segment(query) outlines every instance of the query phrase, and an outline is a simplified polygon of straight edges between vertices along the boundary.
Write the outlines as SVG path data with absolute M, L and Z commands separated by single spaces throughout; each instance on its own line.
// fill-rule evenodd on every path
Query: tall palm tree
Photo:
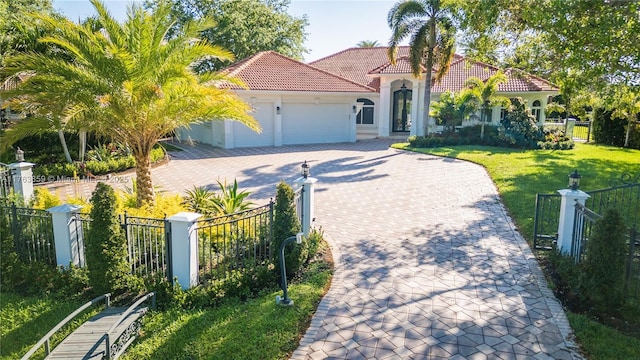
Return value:
M 41 38 L 42 42 L 54 44 L 73 58 L 70 62 L 33 53 L 17 55 L 7 60 L 7 72 L 31 71 L 33 76 L 18 86 L 14 95 L 23 97 L 36 103 L 43 103 L 43 98 L 62 105 L 61 118 L 78 124 L 77 128 L 108 136 L 129 146 L 136 160 L 137 200 L 139 205 L 153 202 L 154 194 L 150 170 L 150 151 L 160 137 L 176 129 L 196 122 L 214 119 L 228 119 L 240 121 L 256 131 L 260 130 L 256 121 L 248 113 L 251 107 L 229 90 L 229 84 L 240 82 L 219 73 L 196 74 L 193 69 L 202 60 L 214 58 L 231 61 L 232 53 L 197 38 L 200 32 L 212 26 L 205 20 L 187 23 L 179 34 L 169 38 L 167 34 L 174 24 L 169 3 L 163 0 L 152 12 L 145 11 L 141 5 L 130 5 L 126 21 L 119 23 L 110 15 L 100 0 L 90 0 L 97 12 L 96 22 L 102 27 L 99 31 L 93 31 L 90 25 L 76 24 L 69 20 L 35 14 L 50 30 L 49 35 Z
M 362 40 L 356 44 L 357 47 L 364 48 L 371 48 L 380 46 L 380 45 L 377 40 Z
M 483 81 L 476 77 L 471 77 L 466 80 L 465 84 L 470 91 L 479 110 L 481 110 L 481 131 L 480 138 L 484 139 L 484 128 L 486 120 L 486 116 L 489 109 L 499 105 L 506 106 L 510 103 L 509 99 L 503 96 L 497 95 L 499 85 L 508 81 L 507 77 L 503 72 L 499 71 L 485 81 Z
M 455 39 L 456 29 L 452 20 L 452 10 L 447 5 L 445 0 L 409 0 L 396 3 L 388 13 L 388 24 L 392 31 L 392 36 L 389 43 L 388 55 L 392 64 L 396 64 L 397 56 L 397 47 L 402 40 L 410 37 L 410 45 L 409 59 L 413 76 L 417 78 L 422 78 L 422 72 L 426 71 L 424 106 L 423 116 L 424 120 L 424 134 L 429 135 L 429 110 L 431 99 L 431 87 L 435 81 L 440 81 L 448 71 L 455 52 Z

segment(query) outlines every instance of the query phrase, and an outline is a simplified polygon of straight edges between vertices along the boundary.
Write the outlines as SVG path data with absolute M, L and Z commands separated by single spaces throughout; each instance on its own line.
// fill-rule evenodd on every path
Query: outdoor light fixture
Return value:
M 21 162 L 25 161 L 24 160 L 24 151 L 22 150 L 18 147 L 15 155 L 16 161 Z
M 580 184 L 581 175 L 578 173 L 577 168 L 574 172 L 569 175 L 569 188 L 572 190 L 577 190 Z
M 357 110 L 357 106 L 355 105 L 353 105 L 352 108 L 353 113 L 356 113 Z
M 314 100 L 315 104 L 319 104 L 320 100 L 317 96 L 315 99 L 314 97 Z
M 305 161 L 301 167 L 302 169 L 301 174 L 303 178 L 307 179 L 310 174 L 310 168 L 306 161 L 305 159 Z
M 276 112 L 279 116 L 281 114 L 281 110 L 280 106 L 276 106 Z
M 407 90 L 407 88 L 405 84 L 405 83 L 404 79 L 401 87 L 402 88 L 400 88 L 403 95 L 404 96 L 406 96 Z

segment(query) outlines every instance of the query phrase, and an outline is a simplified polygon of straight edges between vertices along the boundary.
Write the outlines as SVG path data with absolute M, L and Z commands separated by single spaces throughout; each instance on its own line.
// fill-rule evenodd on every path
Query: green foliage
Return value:
M 482 125 L 475 125 L 473 126 L 466 126 L 459 129 L 457 133 L 437 134 L 431 134 L 425 137 L 421 136 L 411 136 L 407 139 L 411 147 L 420 148 L 433 148 L 445 146 L 470 145 L 475 144 L 479 145 L 502 146 L 508 146 L 498 136 L 498 127 L 494 126 L 485 126 L 484 138 L 480 137 Z
M 544 141 L 538 141 L 538 148 L 545 150 L 569 150 L 574 148 L 575 144 L 572 139 L 567 138 L 563 130 L 551 128 L 552 129 L 543 129 L 544 137 Z
M 86 260 L 89 273 L 89 279 L 95 293 L 100 294 L 108 292 L 121 292 L 127 289 L 128 283 L 131 279 L 130 271 L 127 259 L 127 245 L 116 211 L 116 196 L 114 190 L 109 186 L 103 183 L 98 183 L 91 197 L 92 210 L 91 215 L 92 222 L 85 243 Z
M 499 136 L 505 143 L 515 147 L 526 148 L 536 148 L 539 141 L 544 139 L 543 133 L 536 124 L 535 119 L 521 98 L 515 98 L 511 100 L 511 108 L 507 112 L 501 122 L 503 131 L 500 131 Z
M 185 197 L 184 195 L 183 205 L 187 207 L 190 211 L 199 213 L 204 215 L 211 216 L 215 215 L 215 209 L 213 201 L 217 196 L 217 194 L 205 187 L 201 186 L 199 187 L 195 186 L 191 189 L 185 191 Z
M 281 245 L 288 237 L 296 235 L 300 230 L 300 223 L 297 217 L 294 202 L 294 191 L 289 185 L 282 181 L 278 184 L 277 188 L 274 212 L 272 247 L 273 260 L 275 267 L 276 274 L 280 277 L 281 272 L 280 261 L 280 249 Z M 293 244 L 289 244 L 285 250 L 285 259 L 286 273 L 287 277 L 293 276 L 301 267 L 308 257 L 308 250 L 303 246 L 294 242 Z
M 238 186 L 237 181 L 235 178 L 233 185 L 228 185 L 225 179 L 224 182 L 218 180 L 217 182 L 221 190 L 221 196 L 213 197 L 212 200 L 214 208 L 217 210 L 218 214 L 222 214 L 227 215 L 246 210 L 254 204 L 246 199 L 251 193 L 245 190 L 238 192 Z
M 37 209 L 45 210 L 62 204 L 61 199 L 57 196 L 51 193 L 47 188 L 39 187 L 34 187 L 34 194 L 30 204 L 30 207 Z
M 465 119 L 475 110 L 475 105 L 470 100 L 468 96 L 471 94 L 467 92 L 455 93 L 450 91 L 446 91 L 440 95 L 440 101 L 434 102 L 431 106 L 431 111 L 430 115 L 436 120 L 436 124 L 444 126 L 446 132 L 453 133 L 456 126 L 460 126 Z
M 573 331 L 588 359 L 593 360 L 626 359 L 636 359 L 640 358 L 640 340 L 638 337 L 626 336 L 611 327 L 598 323 L 588 316 L 569 312 L 567 314 Z
M 176 16 L 179 30 L 183 28 L 186 21 L 207 18 L 215 20 L 215 25 L 201 34 L 211 43 L 231 51 L 236 59 L 240 60 L 262 51 L 272 50 L 287 56 L 300 60 L 305 52 L 304 43 L 306 36 L 305 28 L 308 24 L 307 16 L 297 17 L 293 16 L 288 13 L 289 0 L 228 0 L 216 1 L 202 0 L 188 1 L 172 0 L 172 13 Z M 218 69 L 229 64 L 228 59 L 212 59 L 199 65 L 199 70 L 210 69 Z M 146 1 L 146 6 L 152 8 L 157 6 L 157 1 Z
M 580 286 L 584 294 L 590 301 L 598 312 L 610 312 L 618 310 L 625 300 L 624 287 L 625 261 L 628 248 L 624 237 L 628 231 L 622 216 L 618 210 L 608 209 L 604 214 L 602 219 L 598 220 L 593 226 L 590 238 L 587 243 L 586 258 L 582 263 L 582 274 Z
M 627 123 L 627 119 L 616 118 L 612 117 L 612 112 L 601 108 L 595 108 L 593 115 L 593 122 L 592 126 L 593 132 L 593 136 L 595 143 L 603 145 L 610 145 L 620 147 L 624 146 L 625 136 L 625 126 Z

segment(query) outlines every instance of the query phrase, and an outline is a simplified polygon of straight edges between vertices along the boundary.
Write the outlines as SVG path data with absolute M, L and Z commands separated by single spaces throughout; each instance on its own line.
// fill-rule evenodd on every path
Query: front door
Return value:
M 411 113 L 412 91 L 407 89 L 403 89 L 393 92 L 393 117 L 392 132 L 409 132 L 411 125 Z

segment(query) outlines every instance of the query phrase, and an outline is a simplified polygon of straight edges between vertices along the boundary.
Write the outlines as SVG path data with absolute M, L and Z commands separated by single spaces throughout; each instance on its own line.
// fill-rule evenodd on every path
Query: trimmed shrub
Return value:
M 580 283 L 583 295 L 587 297 L 597 312 L 610 312 L 619 308 L 624 302 L 624 284 L 625 262 L 627 247 L 625 239 L 627 228 L 619 211 L 614 209 L 607 209 L 602 218 L 594 224 L 591 235 L 587 244 L 586 257 L 582 264 L 583 271 Z
M 89 272 L 89 281 L 94 291 L 98 294 L 109 292 L 119 293 L 127 289 L 127 284 L 131 279 L 130 271 L 127 259 L 127 245 L 116 211 L 116 196 L 114 190 L 110 186 L 100 182 L 93 193 L 90 201 L 92 205 L 91 216 L 92 222 L 85 243 L 87 265 Z
M 628 123 L 626 119 L 611 118 L 612 112 L 598 107 L 593 113 L 593 122 L 592 126 L 593 132 L 593 137 L 596 144 L 616 146 L 621 148 L 624 144 L 625 138 L 625 125 Z
M 272 247 L 271 251 L 273 255 L 274 267 L 277 276 L 280 277 L 281 270 L 280 265 L 280 247 L 286 238 L 297 234 L 302 229 L 296 214 L 294 199 L 294 191 L 289 185 L 282 181 L 277 185 L 277 189 L 274 213 Z M 297 272 L 308 258 L 308 253 L 304 243 L 299 244 L 295 243 L 289 244 L 285 250 L 285 254 L 286 276 L 290 277 Z

